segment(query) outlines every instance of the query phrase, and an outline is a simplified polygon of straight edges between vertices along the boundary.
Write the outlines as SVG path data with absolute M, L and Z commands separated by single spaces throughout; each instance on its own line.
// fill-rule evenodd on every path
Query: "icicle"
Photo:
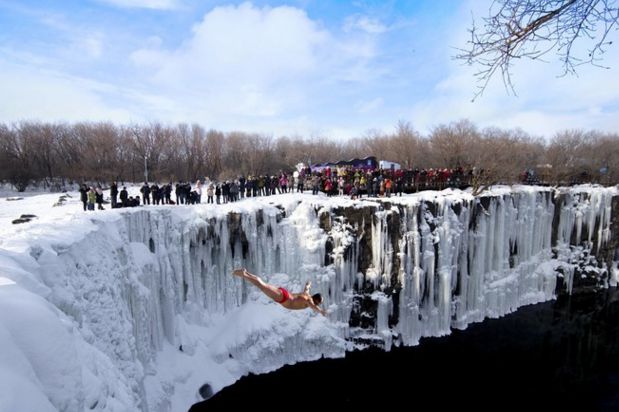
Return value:
M 287 363 L 324 356 L 342 356 L 342 338 L 364 337 L 389 349 L 393 344 L 415 345 L 423 336 L 440 336 L 486 318 L 502 316 L 522 306 L 555 298 L 557 279 L 562 277 L 566 292 L 571 292 L 581 265 L 599 271 L 613 286 L 619 282 L 618 262 L 607 268 L 593 256 L 611 241 L 612 197 L 617 195 L 617 189 L 578 187 L 557 194 L 555 206 L 550 188 L 516 188 L 478 199 L 461 192 L 424 193 L 389 200 L 391 207 L 371 214 L 372 222 L 347 221 L 350 208 L 376 208 L 380 200 L 352 201 L 314 197 L 275 206 L 265 201 L 260 207 L 229 206 L 174 209 L 160 208 L 123 211 L 113 223 L 100 221 L 84 241 L 47 256 L 48 266 L 41 263 L 41 275 L 50 285 L 49 301 L 78 322 L 81 331 L 131 385 L 137 403 L 147 401 L 143 382 L 156 374 L 159 353 L 172 347 L 186 357 L 206 346 L 202 354 L 218 365 L 233 363 L 235 378 L 249 371 L 267 371 Z M 302 312 L 287 312 L 264 297 L 255 287 L 230 274 L 235 267 L 245 267 L 273 283 L 298 291 L 308 279 L 313 283 L 312 291 L 323 294 L 329 320 Z M 225 332 L 208 339 L 199 334 L 217 322 L 234 329 L 236 320 L 251 319 L 257 304 L 264 313 L 256 332 L 236 341 L 224 341 Z M 371 317 L 359 334 L 351 334 L 351 319 L 362 297 Z M 370 269 L 360 274 L 361 241 L 371 244 Z M 102 330 L 97 318 L 113 319 L 110 330 Z M 326 215 L 329 228 L 321 226 Z M 165 410 L 161 403 L 151 408 Z M 83 272 L 93 278 L 86 282 Z

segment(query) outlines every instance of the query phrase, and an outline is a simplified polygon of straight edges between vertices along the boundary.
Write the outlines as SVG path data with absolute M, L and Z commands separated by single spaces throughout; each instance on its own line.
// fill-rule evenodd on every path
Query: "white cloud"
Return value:
M 4 104 L 0 104 L 0 121 L 40 120 L 45 121 L 76 121 L 95 120 L 125 122 L 136 120 L 134 115 L 124 109 L 119 109 L 117 105 L 110 105 L 105 103 L 101 96 L 107 92 L 112 92 L 113 87 L 76 77 L 72 77 L 57 73 L 47 72 L 12 64 L 0 59 L 0 70 L 3 74 L 3 80 L 0 84 L 0 93 L 3 97 Z
M 572 128 L 593 129 L 612 132 L 619 131 L 619 96 L 613 86 L 616 82 L 616 72 L 619 68 L 619 53 L 605 55 L 605 63 L 611 66 L 614 70 L 606 70 L 586 65 L 579 67 L 577 76 L 560 77 L 563 68 L 556 61 L 544 62 L 519 59 L 513 66 L 512 78 L 517 96 L 507 93 L 499 73 L 489 84 L 482 95 L 471 103 L 477 85 L 474 75 L 476 68 L 466 67 L 457 62 L 451 62 L 448 75 L 435 86 L 433 93 L 417 102 L 411 110 L 411 118 L 414 126 L 424 133 L 428 133 L 436 125 L 467 118 L 482 127 L 495 126 L 503 128 L 520 128 L 532 134 L 550 137 L 558 131 Z M 452 25 L 451 44 L 460 42 L 471 19 L 459 19 L 460 23 Z
M 385 32 L 389 29 L 377 19 L 366 16 L 360 15 L 356 15 L 354 16 L 350 16 L 345 20 L 344 27 L 344 31 L 348 32 L 356 30 L 359 30 L 369 34 L 380 34 Z
M 175 9 L 180 7 L 180 0 L 98 0 L 98 1 L 119 7 L 126 8 L 140 8 L 155 9 L 164 10 Z
M 67 60 L 82 59 L 85 57 L 93 59 L 97 59 L 101 57 L 103 53 L 106 40 L 104 33 L 87 25 L 82 22 L 76 23 L 67 20 L 67 16 L 56 13 L 44 13 L 40 11 L 29 11 L 28 13 L 35 15 L 41 24 L 55 31 L 61 38 L 59 50 L 62 55 L 62 59 Z
M 359 113 L 364 114 L 370 113 L 375 111 L 383 106 L 384 102 L 383 98 L 379 97 L 368 101 L 363 101 L 356 103 L 355 107 Z
M 101 57 L 103 52 L 103 37 L 100 33 L 95 33 L 74 39 L 76 49 L 85 52 L 89 56 L 96 59 Z
M 414 125 L 427 133 L 436 124 L 446 123 L 463 118 L 468 118 L 482 127 L 495 126 L 506 128 L 520 128 L 532 134 L 550 137 L 558 131 L 571 128 L 593 129 L 616 132 L 619 128 L 619 98 L 612 87 L 614 76 L 608 71 L 595 68 L 584 68 L 581 77 L 555 77 L 557 66 L 549 64 L 520 62 L 524 67 L 515 70 L 513 74 L 517 77 L 516 90 L 518 96 L 508 95 L 500 79 L 494 79 L 489 85 L 482 96 L 471 102 L 475 88 L 472 71 L 461 68 L 453 71 L 450 76 L 437 86 L 433 95 L 417 103 L 411 111 Z
M 59 121 L 111 120 L 117 122 L 149 121 L 178 122 L 195 122 L 221 130 L 243 130 L 262 133 L 307 135 L 318 130 L 350 134 L 367 128 L 372 119 L 365 118 L 362 126 L 355 123 L 355 109 L 367 112 L 380 109 L 381 99 L 364 98 L 361 89 L 383 73 L 376 63 L 376 40 L 365 32 L 343 34 L 329 31 L 318 21 L 310 19 L 304 10 L 294 7 L 260 7 L 245 3 L 240 5 L 216 7 L 202 17 L 191 29 L 189 36 L 176 47 L 170 49 L 165 30 L 141 39 L 142 48 L 129 55 L 135 71 L 125 71 L 123 62 L 116 62 L 117 76 L 109 81 L 110 73 L 105 72 L 106 80 L 100 80 L 106 66 L 122 53 L 110 39 L 119 37 L 105 31 L 96 31 L 82 25 L 72 26 L 60 15 L 45 23 L 59 32 L 62 48 L 52 41 L 45 51 L 11 48 L 0 49 L 0 71 L 4 74 L 0 89 L 4 104 L 0 104 L 0 122 L 27 119 Z
M 134 52 L 131 59 L 149 78 L 162 94 L 182 96 L 184 106 L 196 113 L 206 113 L 215 118 L 232 120 L 244 115 L 247 121 L 278 116 L 289 117 L 297 110 L 304 110 L 313 95 L 333 92 L 338 82 L 361 82 L 375 75 L 367 66 L 375 54 L 372 41 L 353 36 L 345 39 L 338 39 L 316 22 L 310 19 L 303 10 L 288 6 L 260 8 L 248 3 L 237 6 L 226 6 L 214 8 L 193 28 L 191 37 L 175 50 L 166 50 L 154 45 Z

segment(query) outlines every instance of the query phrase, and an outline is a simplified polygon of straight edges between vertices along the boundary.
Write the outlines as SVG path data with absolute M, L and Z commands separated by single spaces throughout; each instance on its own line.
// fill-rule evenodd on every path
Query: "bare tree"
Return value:
M 305 155 L 299 161 L 310 164 L 314 164 L 322 162 L 342 160 L 340 156 L 345 156 L 349 153 L 342 153 L 342 148 L 334 141 L 322 136 L 313 136 L 304 141 Z
M 504 131 L 513 139 L 513 144 L 510 155 L 514 162 L 519 165 L 520 169 L 519 172 L 523 172 L 527 169 L 534 169 L 539 167 L 544 161 L 545 143 L 544 139 L 540 137 L 532 137 L 520 129 Z
M 423 167 L 428 154 L 428 147 L 427 143 L 418 132 L 414 130 L 410 123 L 401 120 L 396 124 L 396 133 L 388 137 L 388 149 L 389 157 L 383 160 L 395 161 L 405 168 Z
M 134 125 L 130 127 L 132 134 L 132 150 L 134 153 L 134 161 L 143 163 L 144 178 L 143 176 L 145 182 L 149 180 L 149 162 L 153 148 L 152 136 L 149 129 L 141 127 L 138 125 Z
M 246 133 L 240 132 L 231 132 L 226 136 L 223 154 L 223 169 L 221 175 L 225 178 L 234 178 L 239 174 L 243 174 L 247 173 L 249 169 L 248 162 L 248 152 L 254 149 L 247 143 L 250 139 Z
M 21 191 L 33 181 L 57 182 L 66 178 L 79 181 L 97 181 L 126 180 L 135 182 L 141 180 L 146 165 L 150 181 L 169 179 L 192 180 L 205 176 L 228 179 L 241 175 L 277 174 L 280 170 L 292 171 L 297 163 L 314 163 L 343 160 L 372 155 L 379 159 L 399 162 L 405 168 L 462 168 L 466 171 L 476 168 L 472 184 L 476 193 L 493 184 L 517 182 L 523 170 L 534 169 L 551 171 L 546 177 L 554 183 L 566 185 L 579 180 L 611 184 L 619 182 L 619 135 L 575 130 L 557 133 L 548 145 L 541 138 L 532 138 L 521 130 L 505 130 L 494 128 L 480 130 L 467 119 L 436 127 L 428 138 L 422 137 L 407 122 L 399 122 L 394 133 L 368 132 L 364 138 L 336 142 L 325 137 L 302 138 L 298 136 L 274 138 L 270 136 L 240 132 L 223 133 L 215 130 L 206 131 L 199 125 L 166 126 L 159 124 L 119 126 L 109 123 L 52 124 L 48 123 L 24 122 L 10 125 L 0 124 L 0 180 L 12 183 Z
M 557 185 L 568 184 L 591 172 L 590 164 L 589 160 L 585 157 L 588 151 L 588 146 L 594 137 L 592 135 L 580 130 L 566 130 L 555 135 L 551 141 L 546 151 L 546 159 L 550 169 L 548 178 Z
M 467 120 L 462 120 L 446 125 L 440 125 L 432 130 L 430 137 L 430 142 L 432 162 L 432 166 L 454 168 L 462 167 L 466 169 L 474 166 L 474 162 L 470 155 L 470 150 L 474 148 L 479 142 L 479 133 L 475 125 L 471 122 Z
M 563 75 L 576 72 L 576 67 L 585 63 L 600 66 L 601 57 L 612 43 L 608 38 L 613 29 L 616 30 L 619 17 L 619 10 L 616 0 L 494 0 L 489 10 L 488 17 L 483 18 L 481 27 L 473 20 L 467 49 L 463 49 L 455 58 L 480 67 L 476 74 L 479 84 L 475 98 L 482 94 L 492 77 L 499 71 L 507 90 L 515 93 L 511 77 L 511 68 L 514 61 L 523 58 L 535 60 L 541 59 L 551 52 L 555 52 L 563 65 Z M 577 39 L 585 39 L 591 43 L 585 56 L 578 55 L 574 48 Z
M 30 183 L 31 179 L 36 178 L 32 164 L 32 160 L 30 155 L 24 146 L 24 142 L 15 126 L 9 127 L 5 125 L 0 125 L 0 162 L 2 162 L 2 167 L 0 167 L 0 179 L 7 181 L 13 185 L 19 192 L 23 192 Z
M 206 139 L 206 132 L 203 127 L 197 124 L 193 124 L 191 128 L 191 140 L 188 149 L 188 154 L 191 159 L 191 164 L 196 166 L 192 169 L 188 169 L 186 178 L 190 179 L 199 177 L 208 176 L 208 151 L 205 143 Z
M 361 149 L 364 153 L 363 157 L 372 155 L 377 157 L 378 159 L 387 160 L 394 160 L 390 158 L 390 151 L 387 143 L 386 134 L 379 130 L 372 129 L 365 132 L 364 136 L 360 139 Z
M 156 124 L 154 131 L 155 140 L 154 153 L 157 156 L 153 156 L 153 170 L 155 171 L 154 180 L 157 182 L 162 182 L 171 180 L 175 170 L 174 162 L 177 158 L 176 152 L 178 148 L 172 143 L 175 142 L 177 127 Z
M 144 179 L 154 181 L 170 177 L 167 169 L 167 161 L 170 156 L 168 154 L 171 147 L 171 137 L 173 133 L 171 129 L 162 125 L 157 122 L 155 122 L 146 127 L 142 127 L 135 125 L 131 127 L 133 135 L 133 145 L 132 149 L 135 153 L 135 160 L 143 162 L 144 168 Z
M 269 136 L 265 136 L 256 134 L 248 135 L 247 144 L 252 149 L 247 152 L 248 171 L 253 175 L 257 175 L 274 172 L 275 170 L 271 169 L 274 156 L 273 139 Z
M 133 155 L 131 151 L 131 140 L 132 136 L 129 130 L 124 127 L 117 127 L 116 130 L 117 135 L 116 138 L 116 168 L 114 171 L 114 180 L 119 180 L 123 182 L 129 179 L 129 172 L 132 167 Z
M 619 135 L 615 134 L 601 134 L 591 143 L 589 156 L 593 163 L 593 168 L 599 176 L 599 183 L 607 185 L 615 184 L 619 182 Z
M 276 156 L 280 156 L 280 163 L 279 168 L 292 169 L 296 164 L 307 162 L 308 144 L 306 140 L 299 136 L 285 136 L 278 138 L 275 144 L 276 148 Z
M 34 173 L 39 179 L 43 180 L 45 185 L 49 186 L 56 175 L 56 170 L 59 162 L 56 155 L 57 151 L 57 142 L 59 125 L 50 123 L 32 122 L 21 122 L 17 128 L 17 132 L 21 141 L 23 150 L 31 161 L 34 168 Z
M 119 138 L 120 134 L 116 126 L 111 123 L 97 123 L 88 125 L 87 133 L 84 137 L 84 146 L 82 150 L 83 166 L 88 177 L 94 178 L 99 182 L 107 182 L 117 180 L 120 176 L 119 172 L 120 168 L 119 154 L 126 150 L 124 145 L 121 144 Z
M 218 178 L 223 168 L 223 153 L 225 141 L 225 137 L 223 133 L 215 130 L 209 130 L 206 135 L 205 148 L 206 153 L 205 162 L 206 162 L 205 169 L 206 175 Z
M 82 137 L 90 126 L 88 123 L 79 123 L 72 125 L 65 125 L 64 131 L 59 137 L 57 143 L 57 149 L 60 154 L 62 162 L 62 172 L 65 177 L 69 179 L 79 181 L 83 180 L 86 175 L 84 168 L 85 164 L 83 157 L 86 145 L 83 144 Z
M 527 161 L 523 157 L 531 156 L 530 150 L 526 150 L 530 140 L 527 135 L 497 128 L 489 128 L 483 130 L 480 135 L 475 136 L 469 154 L 472 167 L 471 185 L 475 196 L 490 186 L 497 184 L 510 184 L 518 181 L 519 175 L 526 167 Z

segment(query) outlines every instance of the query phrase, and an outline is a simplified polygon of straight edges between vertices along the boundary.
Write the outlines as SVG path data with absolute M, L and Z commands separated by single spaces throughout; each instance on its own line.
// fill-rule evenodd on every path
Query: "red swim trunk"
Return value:
M 291 293 L 284 288 L 280 287 L 278 289 L 281 291 L 283 296 L 281 301 L 276 301 L 281 304 L 282 304 L 288 300 L 291 300 Z

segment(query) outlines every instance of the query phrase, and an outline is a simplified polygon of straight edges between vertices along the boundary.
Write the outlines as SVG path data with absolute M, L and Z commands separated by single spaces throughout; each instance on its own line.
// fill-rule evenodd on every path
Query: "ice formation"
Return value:
M 207 382 L 217 391 L 247 373 L 270 371 L 288 363 L 342 355 L 348 349 L 374 343 L 388 349 L 393 345 L 416 345 L 423 336 L 441 336 L 489 317 L 499 317 L 525 305 L 553 299 L 557 293 L 570 293 L 578 285 L 615 286 L 618 274 L 613 225 L 618 189 L 583 186 L 559 191 L 540 187 L 499 188 L 478 198 L 461 191 L 426 192 L 401 197 L 355 200 L 301 194 L 272 196 L 223 205 L 163 206 L 90 213 L 71 211 L 3 231 L 0 247 L 0 382 L 0 410 L 184 411 L 199 398 L 198 389 Z M 305 311 L 287 311 L 268 299 L 254 287 L 229 274 L 236 267 L 245 267 L 273 283 L 298 291 L 307 279 L 313 282 L 312 292 L 322 292 L 329 314 L 327 318 Z

